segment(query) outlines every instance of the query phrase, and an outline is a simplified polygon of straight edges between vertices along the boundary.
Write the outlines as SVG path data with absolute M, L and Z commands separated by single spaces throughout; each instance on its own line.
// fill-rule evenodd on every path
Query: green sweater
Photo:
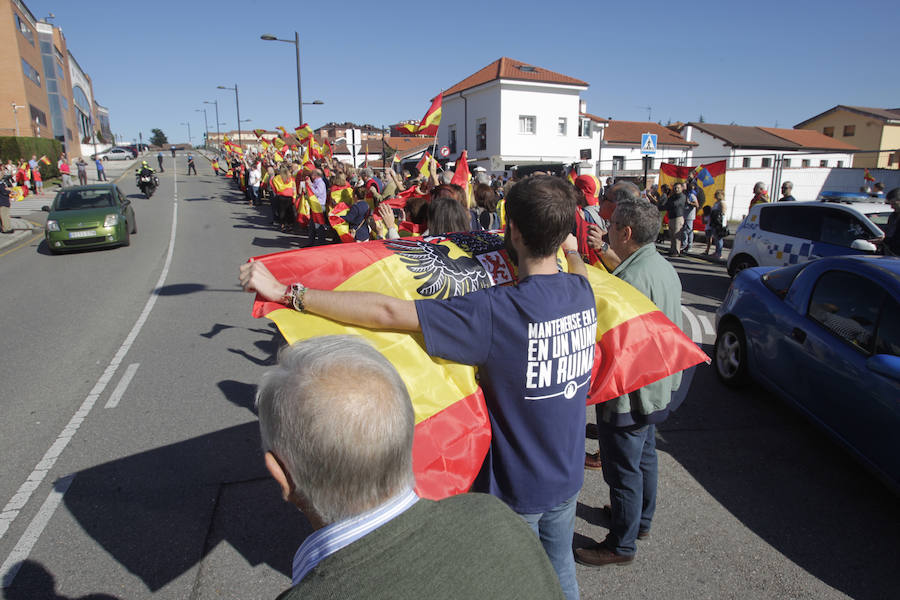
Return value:
M 320 599 L 426 599 L 430 600 L 487 598 L 552 600 L 563 598 L 558 579 L 538 538 L 522 518 L 493 496 L 482 494 L 463 494 L 436 502 L 422 499 L 401 515 L 323 560 L 296 585 L 279 596 L 279 600 Z
M 678 327 L 682 328 L 681 298 L 682 292 L 681 283 L 677 273 L 670 263 L 662 257 L 652 243 L 640 248 L 621 263 L 612 274 L 629 283 L 646 296 Z M 602 404 L 602 420 L 615 426 L 639 425 L 663 422 L 667 417 L 672 391 L 678 389 L 681 381 L 680 372 L 627 394 L 610 400 Z

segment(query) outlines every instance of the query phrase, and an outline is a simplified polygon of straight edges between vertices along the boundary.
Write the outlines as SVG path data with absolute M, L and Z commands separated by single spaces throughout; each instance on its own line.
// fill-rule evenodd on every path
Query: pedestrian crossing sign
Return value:
M 656 153 L 658 135 L 647 132 L 647 133 L 642 134 L 641 140 L 641 155 L 652 155 Z

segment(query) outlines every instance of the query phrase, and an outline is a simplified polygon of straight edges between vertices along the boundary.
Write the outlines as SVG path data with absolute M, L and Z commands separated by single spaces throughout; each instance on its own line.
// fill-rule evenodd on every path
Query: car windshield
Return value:
M 61 192 L 56 203 L 56 210 L 73 210 L 93 208 L 104 208 L 114 206 L 112 194 L 107 190 L 72 190 Z
M 765 286 L 782 299 L 787 295 L 788 290 L 799 273 L 811 263 L 807 263 L 798 264 L 773 270 L 766 273 L 762 276 L 762 280 Z

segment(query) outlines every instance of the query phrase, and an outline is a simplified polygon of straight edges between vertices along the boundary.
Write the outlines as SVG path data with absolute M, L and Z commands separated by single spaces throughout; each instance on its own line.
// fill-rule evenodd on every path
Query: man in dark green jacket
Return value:
M 266 466 L 283 491 L 283 497 L 303 511 L 315 531 L 304 540 L 293 559 L 293 587 L 281 594 L 280 599 L 363 598 L 405 599 L 508 598 L 563 599 L 562 589 L 544 548 L 524 520 L 492 495 L 464 494 L 436 501 L 419 498 L 413 491 L 412 448 L 415 417 L 405 385 L 390 362 L 359 336 L 325 336 L 300 342 L 282 352 L 278 365 L 263 375 L 257 401 Z
M 603 475 L 610 489 L 609 533 L 602 543 L 576 550 L 576 562 L 592 566 L 630 563 L 636 552 L 636 539 L 648 536 L 655 511 L 658 467 L 655 440 L 655 425 L 667 419 L 673 390 L 679 389 L 681 374 L 677 373 L 630 393 L 597 405 L 598 420 L 597 424 Z M 651 299 L 671 321 L 681 327 L 681 284 L 675 269 L 657 251 L 654 243 L 658 232 L 658 212 L 654 205 L 644 199 L 618 203 L 612 216 L 609 232 L 609 245 L 622 260 L 612 273 L 628 282 Z

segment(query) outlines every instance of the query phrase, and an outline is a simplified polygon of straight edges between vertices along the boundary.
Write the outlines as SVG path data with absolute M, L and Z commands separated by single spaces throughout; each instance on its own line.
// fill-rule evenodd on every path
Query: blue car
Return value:
M 751 267 L 737 274 L 716 317 L 715 366 L 719 379 L 728 386 L 740 386 L 754 381 L 780 396 L 852 451 L 868 467 L 883 478 L 894 491 L 900 494 L 900 258 L 850 255 L 825 258 L 781 268 Z

